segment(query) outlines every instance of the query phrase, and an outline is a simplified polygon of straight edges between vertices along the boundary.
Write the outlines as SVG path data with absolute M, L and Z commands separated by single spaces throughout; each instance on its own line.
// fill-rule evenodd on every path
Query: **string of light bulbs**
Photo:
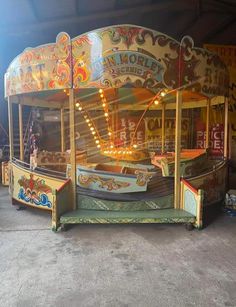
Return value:
M 95 142 L 97 148 L 100 149 L 101 147 L 101 138 L 95 124 L 94 123 L 92 119 L 89 115 L 87 111 L 83 108 L 81 103 L 78 99 L 75 104 L 75 107 L 79 110 L 85 121 L 88 127 Z
M 100 99 L 101 97 L 102 108 L 103 106 L 105 120 L 107 124 L 108 135 L 110 139 L 110 143 L 112 143 L 113 133 L 112 128 L 110 123 L 109 110 L 109 109 L 106 97 L 105 96 L 104 91 L 103 89 L 99 89 Z

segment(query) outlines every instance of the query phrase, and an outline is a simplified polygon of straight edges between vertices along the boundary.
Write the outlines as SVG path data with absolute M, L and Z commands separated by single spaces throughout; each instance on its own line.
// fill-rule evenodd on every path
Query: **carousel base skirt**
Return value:
M 122 223 L 126 224 L 131 223 L 195 223 L 195 217 L 191 214 L 183 210 L 173 209 L 158 210 L 136 211 L 128 211 L 124 212 L 116 211 L 107 211 L 89 210 L 77 209 L 77 210 L 69 212 L 61 216 L 60 221 L 61 225 L 68 224 L 117 224 Z

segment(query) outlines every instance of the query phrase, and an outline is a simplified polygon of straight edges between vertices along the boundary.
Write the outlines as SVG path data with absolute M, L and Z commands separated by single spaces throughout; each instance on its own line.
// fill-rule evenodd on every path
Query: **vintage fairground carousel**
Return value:
M 55 230 L 66 224 L 81 223 L 183 223 L 201 228 L 204 208 L 222 200 L 225 194 L 227 170 L 228 74 L 225 66 L 217 56 L 204 49 L 195 48 L 192 39 L 186 35 L 180 43 L 164 34 L 142 27 L 130 25 L 119 25 L 96 30 L 71 39 L 67 33 L 60 33 L 55 43 L 26 49 L 12 61 L 5 75 L 5 94 L 8 100 L 9 116 L 10 159 L 9 163 L 10 177 L 10 191 L 13 202 L 47 210 L 52 212 L 52 228 Z M 39 143 L 34 137 L 31 145 L 30 158 L 25 156 L 22 117 L 25 106 L 29 106 L 40 116 L 54 114 L 60 119 L 60 130 L 52 123 L 38 133 Z M 224 133 L 223 137 L 224 149 L 221 155 L 212 157 L 210 142 L 210 108 L 219 108 L 224 111 Z M 195 142 L 194 119 L 201 109 L 206 110 L 206 122 L 204 148 L 197 148 Z M 14 103 L 18 105 L 19 111 L 20 156 L 18 160 L 14 155 L 13 132 L 14 115 L 12 111 Z M 45 132 L 50 141 L 46 142 Z

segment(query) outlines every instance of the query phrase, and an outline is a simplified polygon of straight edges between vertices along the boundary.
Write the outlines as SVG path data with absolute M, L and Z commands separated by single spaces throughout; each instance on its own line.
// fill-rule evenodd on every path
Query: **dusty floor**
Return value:
M 182 225 L 83 225 L 75 226 L 66 232 L 54 233 L 50 230 L 50 217 L 48 213 L 30 209 L 18 212 L 14 206 L 10 205 L 7 188 L 0 187 L 0 274 L 1 278 L 0 295 L 0 307 L 17 306 L 27 307 L 40 306 L 110 306 L 176 306 L 236 306 L 236 217 L 222 216 L 207 228 L 201 231 L 188 232 Z

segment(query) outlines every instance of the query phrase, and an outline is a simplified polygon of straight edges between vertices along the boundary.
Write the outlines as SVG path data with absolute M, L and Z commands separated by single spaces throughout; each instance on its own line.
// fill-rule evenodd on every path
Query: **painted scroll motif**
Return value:
M 5 75 L 5 92 L 6 96 L 9 96 L 22 93 L 42 91 L 47 90 L 62 89 L 71 87 L 71 64 L 70 41 L 69 35 L 65 33 L 60 33 L 57 37 L 56 43 L 52 44 L 44 45 L 34 48 L 28 48 L 21 54 L 13 60 Z

